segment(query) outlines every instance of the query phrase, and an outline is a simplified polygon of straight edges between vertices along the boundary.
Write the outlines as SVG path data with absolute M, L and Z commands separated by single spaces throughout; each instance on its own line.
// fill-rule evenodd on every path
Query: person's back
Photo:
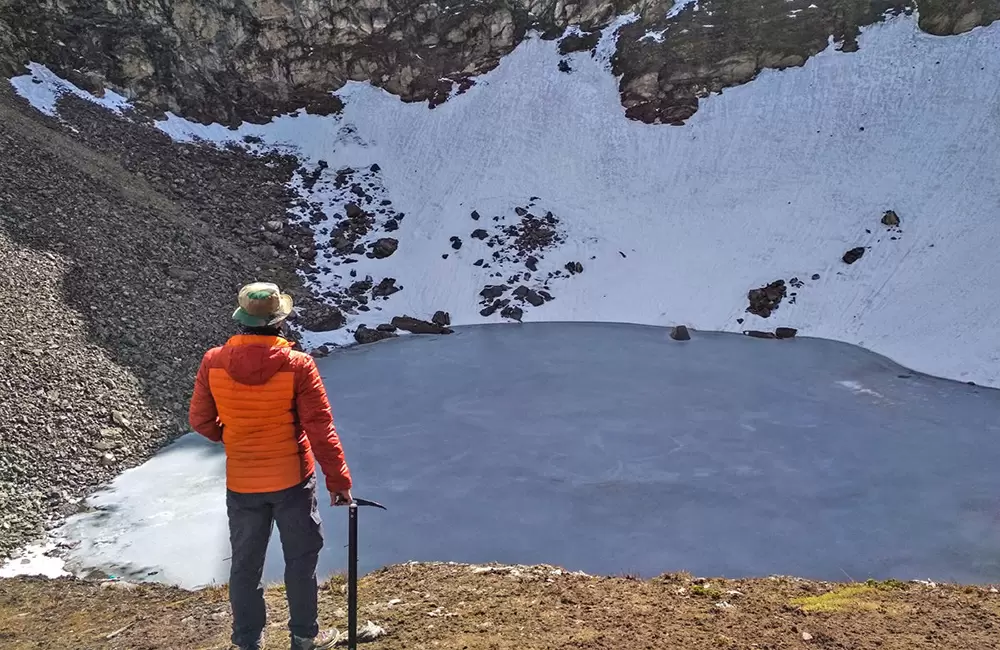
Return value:
M 281 327 L 291 310 L 291 299 L 272 284 L 256 283 L 242 288 L 234 317 L 244 330 L 205 354 L 198 372 L 190 408 L 190 426 L 209 439 L 224 444 L 226 454 L 227 502 L 232 550 L 230 595 L 233 611 L 233 644 L 245 650 L 259 649 L 266 618 L 261 581 L 265 554 L 273 522 L 279 529 L 285 561 L 285 577 L 293 650 L 333 647 L 336 633 L 318 631 L 316 566 L 323 543 L 316 493 L 315 460 L 321 465 L 334 506 L 351 502 L 351 476 L 334 426 L 330 404 L 313 358 L 292 349 L 294 345 L 281 335 Z

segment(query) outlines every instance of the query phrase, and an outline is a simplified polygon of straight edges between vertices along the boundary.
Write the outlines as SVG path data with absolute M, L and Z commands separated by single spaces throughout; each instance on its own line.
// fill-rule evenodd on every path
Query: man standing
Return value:
M 285 585 L 290 615 L 291 650 L 321 650 L 334 647 L 337 632 L 318 630 L 316 563 L 323 544 L 314 463 L 318 459 L 334 506 L 350 504 L 352 480 L 334 424 L 326 392 L 313 358 L 292 348 L 293 344 L 282 336 L 284 323 L 292 310 L 292 298 L 272 283 L 254 283 L 241 288 L 233 318 L 241 325 L 241 332 L 205 354 L 197 375 L 189 416 L 191 427 L 206 438 L 224 444 L 226 456 L 227 504 L 232 555 L 229 589 L 233 618 L 232 643 L 241 650 L 260 650 L 266 621 L 266 609 L 261 581 L 266 551 L 273 523 L 277 523 L 285 562 Z

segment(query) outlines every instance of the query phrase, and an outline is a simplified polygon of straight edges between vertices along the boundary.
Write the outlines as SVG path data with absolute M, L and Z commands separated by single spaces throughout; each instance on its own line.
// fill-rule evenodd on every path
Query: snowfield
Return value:
M 347 343 L 356 324 L 375 325 L 401 313 L 423 318 L 444 309 L 458 325 L 505 320 L 498 313 L 482 317 L 479 291 L 525 269 L 519 262 L 474 266 L 493 252 L 470 231 L 510 223 L 515 208 L 536 197 L 533 210 L 553 212 L 565 241 L 545 254 L 527 286 L 547 286 L 555 300 L 524 309 L 524 321 L 608 321 L 663 325 L 684 323 L 700 330 L 736 331 L 791 326 L 805 335 L 859 344 L 918 371 L 1000 387 L 1000 268 L 995 263 L 1000 234 L 1000 24 L 944 39 L 919 32 L 913 17 L 897 17 L 864 30 L 857 53 L 839 53 L 832 46 L 799 69 L 763 72 L 757 80 L 708 99 L 685 127 L 654 126 L 626 120 L 607 61 L 615 38 L 607 35 L 596 59 L 586 52 L 560 57 L 556 43 L 530 38 L 467 91 L 430 111 L 425 104 L 407 104 L 367 84 L 351 83 L 338 93 L 347 105 L 339 116 L 292 115 L 235 130 L 194 124 L 172 114 L 157 126 L 179 140 L 242 141 L 246 135 L 261 138 L 253 147 L 281 147 L 298 153 L 306 168 L 320 170 L 314 187 L 295 181 L 304 198 L 327 205 L 326 220 L 316 225 L 317 243 L 328 242 L 335 212 L 353 197 L 332 181 L 340 169 L 376 167 L 374 204 L 386 199 L 405 217 L 391 236 L 399 239 L 398 251 L 383 260 L 358 256 L 357 264 L 336 266 L 321 253 L 315 288 L 343 287 L 356 279 L 393 277 L 405 288 L 379 304 L 381 312 L 352 315 L 345 331 L 309 335 L 309 344 Z M 746 313 L 748 290 L 795 277 L 805 284 L 767 320 Z M 41 85 L 24 76 L 12 82 L 42 110 L 51 109 L 53 79 L 34 68 Z M 902 217 L 901 233 L 891 232 L 879 222 L 886 209 Z M 583 273 L 546 279 L 571 261 L 583 264 Z M 840 260 L 845 250 L 865 246 L 864 257 L 850 266 Z M 572 72 L 559 71 L 559 60 L 567 59 Z M 454 235 L 463 240 L 459 251 L 449 245 Z

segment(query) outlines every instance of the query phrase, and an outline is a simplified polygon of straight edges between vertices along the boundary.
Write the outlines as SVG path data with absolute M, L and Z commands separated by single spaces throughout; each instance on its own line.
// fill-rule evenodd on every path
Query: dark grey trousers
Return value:
M 313 638 L 318 634 L 317 591 L 317 569 L 318 556 L 324 542 L 317 500 L 317 482 L 315 474 L 301 484 L 282 491 L 266 493 L 237 493 L 227 490 L 227 505 L 232 551 L 232 559 L 229 589 L 233 618 L 232 642 L 240 648 L 257 648 L 266 624 L 266 612 L 263 586 L 261 581 L 266 552 L 273 523 L 277 523 L 285 564 L 284 580 L 290 614 L 289 629 L 294 636 Z

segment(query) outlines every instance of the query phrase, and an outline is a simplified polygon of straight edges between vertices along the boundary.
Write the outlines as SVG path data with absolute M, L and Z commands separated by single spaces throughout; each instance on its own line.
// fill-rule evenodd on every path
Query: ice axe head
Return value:
M 359 498 L 354 498 L 352 503 L 347 504 L 345 499 L 338 494 L 335 498 L 337 505 L 350 505 L 350 507 L 360 507 L 358 506 L 374 507 L 385 510 L 388 508 L 377 502 Z

